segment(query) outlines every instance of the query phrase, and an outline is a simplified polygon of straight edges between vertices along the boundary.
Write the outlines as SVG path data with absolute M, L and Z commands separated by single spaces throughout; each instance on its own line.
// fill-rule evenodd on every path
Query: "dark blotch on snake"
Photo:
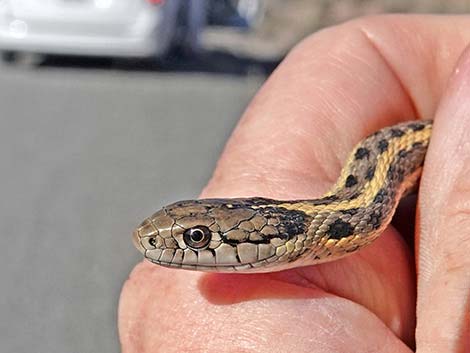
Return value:
M 409 151 L 404 149 L 400 150 L 398 153 L 398 157 L 401 158 L 405 158 L 409 153 Z
M 345 186 L 347 187 L 351 187 L 357 184 L 358 182 L 357 178 L 353 175 L 349 175 L 346 179 Z
M 365 179 L 369 181 L 372 180 L 375 174 L 376 167 L 375 165 L 370 167 L 369 167 L 366 173 L 365 178 Z
M 386 195 L 386 191 L 384 189 L 380 189 L 374 198 L 373 202 L 376 203 L 381 203 L 383 202 Z
M 392 137 L 400 137 L 404 135 L 404 132 L 402 130 L 398 129 L 391 129 L 390 132 Z
M 389 145 L 387 140 L 383 139 L 379 141 L 377 146 L 379 150 L 380 153 L 384 153 L 388 148 L 388 144 Z
M 361 147 L 360 147 L 356 150 L 355 154 L 355 158 L 356 160 L 360 160 L 364 158 L 369 156 L 370 152 L 367 148 Z
M 281 238 L 291 239 L 293 237 L 299 234 L 305 233 L 307 230 L 307 226 L 310 222 L 310 217 L 303 212 L 298 210 L 285 210 L 280 208 L 277 210 L 282 210 L 278 215 L 280 222 L 278 226 L 276 227 L 278 231 Z
M 421 123 L 417 123 L 413 124 L 410 124 L 409 127 L 414 131 L 419 131 L 424 129 L 425 125 Z
M 351 225 L 351 224 L 340 219 L 336 219 L 335 222 L 330 225 L 328 230 L 326 233 L 329 237 L 331 239 L 336 239 L 338 240 L 345 237 L 352 235 L 354 229 Z
M 278 235 L 274 236 L 269 235 L 269 236 L 262 235 L 268 242 L 273 237 L 279 237 L 283 239 L 290 239 L 299 234 L 307 233 L 307 228 L 311 221 L 311 217 L 302 211 L 298 210 L 288 210 L 282 207 L 272 206 L 274 207 L 264 207 L 257 210 L 258 214 L 266 219 L 275 218 L 279 220 L 279 224 L 273 226 L 278 230 Z

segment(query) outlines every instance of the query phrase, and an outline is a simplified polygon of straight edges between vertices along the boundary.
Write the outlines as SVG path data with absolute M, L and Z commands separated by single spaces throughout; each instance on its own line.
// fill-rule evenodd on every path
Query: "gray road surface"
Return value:
M 164 204 L 177 199 L 195 197 L 210 175 L 223 144 L 244 108 L 263 79 L 215 75 L 181 74 L 168 74 L 153 72 L 122 72 L 110 70 L 45 68 L 37 70 L 0 69 L 0 159 L 2 163 L 0 217 L 0 275 L 1 281 L 0 312 L 0 352 L 80 352 L 117 352 L 119 348 L 116 325 L 118 300 L 121 287 L 129 272 L 141 258 L 132 246 L 130 234 L 136 223 Z

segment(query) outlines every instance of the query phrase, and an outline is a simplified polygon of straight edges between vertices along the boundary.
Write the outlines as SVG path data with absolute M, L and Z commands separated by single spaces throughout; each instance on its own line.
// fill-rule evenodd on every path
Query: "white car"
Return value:
M 0 0 L 0 51 L 4 60 L 12 59 L 16 53 L 30 53 L 141 58 L 163 56 L 168 51 L 177 32 L 180 2 L 175 0 Z

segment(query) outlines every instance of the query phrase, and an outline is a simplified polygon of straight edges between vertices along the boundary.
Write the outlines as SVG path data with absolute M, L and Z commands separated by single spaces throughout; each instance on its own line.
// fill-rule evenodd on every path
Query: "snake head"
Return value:
M 177 202 L 165 207 L 141 223 L 134 233 L 134 243 L 147 259 L 157 264 L 170 267 L 210 271 L 230 271 L 255 272 L 260 267 L 264 269 L 272 264 L 288 261 L 292 256 L 297 256 L 305 238 L 306 229 L 301 226 L 306 223 L 305 215 L 297 211 L 290 211 L 277 207 L 273 204 L 274 200 L 255 198 L 248 199 L 208 199 Z M 300 240 L 302 244 L 296 244 Z

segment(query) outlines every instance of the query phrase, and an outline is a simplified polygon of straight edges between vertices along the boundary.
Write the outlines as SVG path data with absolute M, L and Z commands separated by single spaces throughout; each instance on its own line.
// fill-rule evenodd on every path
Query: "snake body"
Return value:
M 263 198 L 206 199 L 177 202 L 165 207 L 142 222 L 134 232 L 134 243 L 147 259 L 157 264 L 170 267 L 204 271 L 269 272 L 334 260 L 363 248 L 377 238 L 389 223 L 400 199 L 416 182 L 420 175 L 433 125 L 430 121 L 411 121 L 382 129 L 363 139 L 352 151 L 336 183 L 329 192 L 319 199 L 286 201 Z

